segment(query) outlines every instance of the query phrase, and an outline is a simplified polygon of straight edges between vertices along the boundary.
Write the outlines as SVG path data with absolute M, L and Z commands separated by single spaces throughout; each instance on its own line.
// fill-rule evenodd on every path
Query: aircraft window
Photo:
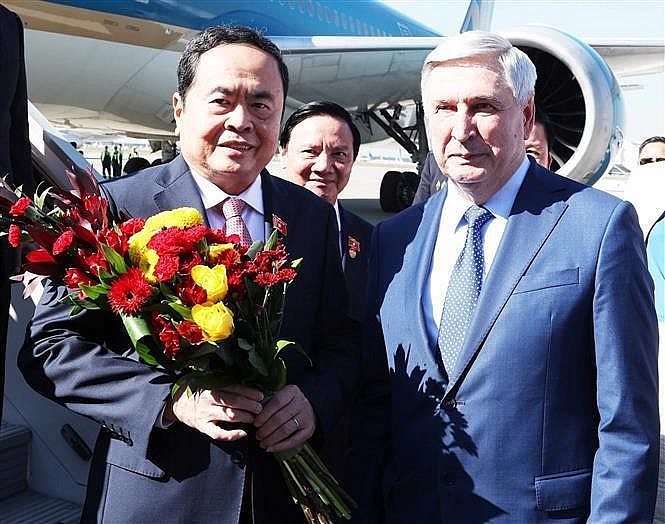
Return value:
M 341 23 L 343 28 L 346 29 L 348 27 L 346 15 L 343 11 L 341 14 Z
M 340 23 L 339 14 L 337 10 L 335 9 L 333 12 L 334 22 L 336 27 L 339 27 Z
M 316 2 L 317 15 L 320 21 L 323 21 L 323 9 L 320 3 L 318 2 Z
M 298 7 L 300 12 L 303 13 L 305 12 L 305 0 L 299 0 L 298 3 Z

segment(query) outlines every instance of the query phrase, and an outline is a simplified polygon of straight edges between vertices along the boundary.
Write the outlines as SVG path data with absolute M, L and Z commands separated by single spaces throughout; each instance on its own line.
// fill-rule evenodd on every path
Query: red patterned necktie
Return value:
M 241 214 L 246 204 L 243 200 L 231 197 L 225 200 L 222 204 L 222 212 L 226 220 L 225 233 L 227 236 L 234 235 L 238 235 L 241 244 L 249 247 L 252 243 L 252 240 L 248 230 L 242 218 Z

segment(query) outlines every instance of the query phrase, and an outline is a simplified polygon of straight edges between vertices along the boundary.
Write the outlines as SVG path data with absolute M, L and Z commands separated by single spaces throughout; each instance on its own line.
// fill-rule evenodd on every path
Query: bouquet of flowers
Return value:
M 0 235 L 7 235 L 10 245 L 17 248 L 25 241 L 37 246 L 25 254 L 24 273 L 14 279 L 25 281 L 27 294 L 31 293 L 37 282 L 46 277 L 62 282 L 72 291 L 64 299 L 75 313 L 83 308 L 108 310 L 119 316 L 139 356 L 146 364 L 163 367 L 179 376 L 172 389 L 174 395 L 181 387 L 213 389 L 236 383 L 255 387 L 269 396 L 285 386 L 286 368 L 280 353 L 290 347 L 300 350 L 296 343 L 278 339 L 286 287 L 296 278 L 301 260 L 290 261 L 276 229 L 265 243 L 241 246 L 237 237 L 206 226 L 198 209 L 182 208 L 160 213 L 147 219 L 133 218 L 117 223 L 110 221 L 107 214 L 107 203 L 94 183 L 92 192 L 80 185 L 75 193 L 55 188 L 38 188 L 34 200 L 11 188 L 3 179 L 0 183 Z M 348 519 L 353 503 L 308 443 L 300 448 L 276 455 L 290 492 L 310 523 L 330 523 L 333 514 Z

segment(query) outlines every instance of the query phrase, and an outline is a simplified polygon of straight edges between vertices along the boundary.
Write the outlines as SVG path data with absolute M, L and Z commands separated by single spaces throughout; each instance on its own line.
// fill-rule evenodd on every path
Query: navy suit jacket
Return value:
M 362 218 L 346 209 L 338 202 L 341 224 L 342 262 L 343 271 L 346 280 L 349 299 L 349 310 L 351 318 L 359 322 L 363 322 L 367 295 L 367 276 L 373 226 Z
M 657 334 L 652 283 L 646 266 L 644 245 L 634 208 L 628 203 L 550 172 L 533 162 L 517 196 L 497 253 L 487 276 L 458 361 L 458 369 L 448 380 L 435 342 L 429 340 L 423 300 L 446 190 L 376 226 L 370 270 L 366 341 L 363 352 L 363 424 L 355 428 L 351 492 L 362 505 L 355 522 L 587 522 L 651 522 L 657 485 L 658 453 Z
M 283 515 L 286 522 L 302 519 L 283 486 L 274 458 L 259 450 L 253 436 L 231 443 L 215 442 L 193 429 L 177 422 L 165 430 L 153 427 L 175 378 L 164 370 L 142 364 L 117 318 L 105 312 L 86 311 L 70 317 L 69 308 L 57 302 L 66 290 L 60 286 L 49 284 L 28 328 L 27 338 L 19 356 L 19 367 L 31 386 L 49 398 L 99 422 L 107 430 L 101 432 L 93 456 L 83 521 L 144 522 L 238 522 L 243 494 L 254 505 L 256 522 L 272 522 L 275 514 Z M 262 172 L 262 183 L 265 217 L 270 222 L 274 214 L 286 223 L 285 247 L 293 258 L 303 257 L 301 272 L 287 291 L 281 337 L 299 342 L 315 363 L 312 369 L 298 353 L 286 354 L 289 382 L 299 385 L 315 410 L 323 440 L 337 420 L 344 395 L 350 392 L 357 355 L 342 334 L 346 297 L 338 246 L 336 218 L 332 207 L 305 189 Z M 205 213 L 195 182 L 183 157 L 177 157 L 173 162 L 104 183 L 102 187 L 110 199 L 110 208 L 117 217 L 121 210 L 139 218 L 182 206 L 192 206 Z

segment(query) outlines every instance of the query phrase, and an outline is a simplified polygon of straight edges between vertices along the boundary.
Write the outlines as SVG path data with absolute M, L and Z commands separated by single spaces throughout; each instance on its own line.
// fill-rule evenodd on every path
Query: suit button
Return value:
M 443 474 L 441 478 L 443 484 L 447 486 L 451 486 L 455 485 L 456 481 L 456 476 L 455 472 L 449 471 Z
M 236 465 L 244 465 L 245 459 L 245 453 L 241 451 L 234 451 L 230 453 L 232 463 Z

